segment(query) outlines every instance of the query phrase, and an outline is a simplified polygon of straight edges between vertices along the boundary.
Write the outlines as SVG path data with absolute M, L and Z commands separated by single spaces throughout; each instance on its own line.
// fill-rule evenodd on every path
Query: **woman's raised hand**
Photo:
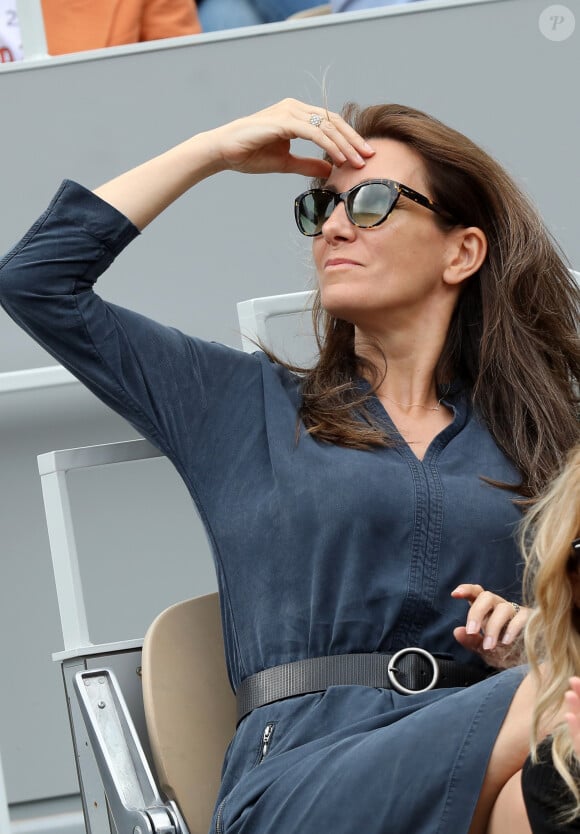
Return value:
M 519 658 L 514 655 L 513 644 L 521 633 L 530 614 L 530 609 L 508 601 L 496 594 L 485 590 L 479 584 L 461 584 L 450 594 L 453 598 L 466 600 L 469 604 L 466 625 L 454 629 L 454 637 L 464 647 L 479 654 L 489 665 L 498 668 L 504 668 L 518 664 Z
M 241 118 L 210 131 L 215 147 L 226 169 L 250 173 L 293 173 L 314 177 L 327 177 L 333 164 L 339 166 L 346 162 L 357 168 L 364 166 L 365 159 L 373 155 L 374 151 L 339 115 L 322 108 L 288 98 L 249 116 Z M 309 140 L 319 147 L 332 162 L 311 156 L 297 156 L 291 152 L 291 142 L 295 139 Z
M 570 688 L 565 696 L 565 715 L 576 756 L 580 759 L 580 677 L 572 677 L 570 680 Z
M 185 192 L 203 179 L 224 170 L 232 170 L 250 173 L 294 173 L 312 177 L 328 177 L 333 164 L 339 166 L 346 162 L 357 168 L 364 167 L 365 159 L 374 155 L 374 151 L 338 114 L 292 99 L 286 99 L 254 114 L 198 134 L 160 155 L 138 166 L 95 189 L 95 193 L 128 217 L 141 230 Z M 311 156 L 297 156 L 291 152 L 292 139 L 311 140 L 332 162 Z

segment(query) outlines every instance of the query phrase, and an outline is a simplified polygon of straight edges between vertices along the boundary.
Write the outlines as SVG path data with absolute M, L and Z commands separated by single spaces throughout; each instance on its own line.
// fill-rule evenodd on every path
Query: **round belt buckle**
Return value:
M 436 685 L 439 678 L 439 666 L 436 658 L 428 651 L 418 647 L 408 647 L 400 650 L 393 655 L 390 660 L 387 667 L 387 676 L 393 688 L 398 692 L 402 694 L 419 694 L 433 689 Z M 428 660 L 431 665 L 433 674 L 431 680 L 428 685 L 420 689 L 413 690 L 406 687 L 397 680 L 396 675 L 397 671 L 396 662 L 408 654 L 417 654 L 422 656 Z

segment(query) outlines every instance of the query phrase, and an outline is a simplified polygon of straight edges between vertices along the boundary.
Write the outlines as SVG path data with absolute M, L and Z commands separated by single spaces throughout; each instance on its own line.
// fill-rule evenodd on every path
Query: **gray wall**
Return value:
M 542 35 L 537 22 L 546 0 L 494 0 L 479 3 L 458 1 L 435 8 L 425 3 L 215 36 L 129 48 L 0 69 L 0 108 L 12 117 L 2 130 L 4 212 L 0 229 L 0 252 L 8 248 L 44 208 L 61 178 L 69 176 L 91 187 L 194 133 L 289 95 L 321 104 L 323 81 L 332 110 L 351 98 L 364 104 L 382 100 L 400 101 L 423 108 L 471 136 L 499 158 L 531 194 L 573 264 L 580 269 L 578 222 L 580 113 L 573 87 L 580 74 L 579 28 L 567 41 L 553 42 Z M 42 451 L 134 436 L 130 427 L 75 386 L 48 391 L 0 395 L 0 519 L 2 532 L 0 602 L 2 685 L 0 692 L 0 740 L 9 797 L 13 803 L 74 793 L 77 789 L 58 669 L 49 655 L 62 647 L 35 457 Z M 246 177 L 227 173 L 205 183 L 165 213 L 116 263 L 100 283 L 103 295 L 198 335 L 238 345 L 234 302 L 242 298 L 303 289 L 310 279 L 308 244 L 293 230 L 292 199 L 304 185 L 299 176 Z M 207 547 L 185 492 L 164 460 L 75 475 L 73 482 L 92 637 L 97 641 L 138 637 L 156 613 L 174 600 L 208 591 L 215 585 Z M 53 364 L 2 312 L 0 316 L 0 372 Z M 579 0 L 568 0 L 568 5 L 580 19 Z

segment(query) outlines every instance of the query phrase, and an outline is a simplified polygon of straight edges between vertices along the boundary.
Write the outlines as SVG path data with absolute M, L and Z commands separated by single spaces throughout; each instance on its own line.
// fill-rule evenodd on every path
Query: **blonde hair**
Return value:
M 539 690 L 533 717 L 531 737 L 532 761 L 538 761 L 537 748 L 542 735 L 542 725 L 555 719 L 562 705 L 569 678 L 580 673 L 580 613 L 574 603 L 572 583 L 570 578 L 572 541 L 580 535 L 580 444 L 569 454 L 566 466 L 528 513 L 524 521 L 522 531 L 522 543 L 526 561 L 524 577 L 524 594 L 533 611 L 526 627 L 525 644 L 531 671 Z M 575 756 L 570 735 L 566 725 L 560 724 L 553 733 L 552 756 L 554 765 L 571 792 L 574 802 L 563 814 L 567 821 L 580 817 L 580 785 L 578 781 L 578 761 Z

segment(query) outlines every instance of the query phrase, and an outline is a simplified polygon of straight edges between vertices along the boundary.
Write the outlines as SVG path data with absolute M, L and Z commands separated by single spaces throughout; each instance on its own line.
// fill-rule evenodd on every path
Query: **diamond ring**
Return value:
M 520 611 L 520 605 L 514 602 L 511 602 L 511 604 L 514 609 L 514 616 L 518 614 Z
M 322 117 L 315 113 L 311 113 L 309 120 L 310 124 L 316 127 L 320 127 L 323 120 Z

